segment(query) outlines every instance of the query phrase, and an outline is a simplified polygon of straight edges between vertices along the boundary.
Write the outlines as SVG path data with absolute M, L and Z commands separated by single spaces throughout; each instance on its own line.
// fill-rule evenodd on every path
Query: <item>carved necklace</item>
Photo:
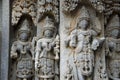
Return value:
M 18 40 L 19 43 L 23 45 L 25 45 L 29 44 L 29 41 L 25 42 Z

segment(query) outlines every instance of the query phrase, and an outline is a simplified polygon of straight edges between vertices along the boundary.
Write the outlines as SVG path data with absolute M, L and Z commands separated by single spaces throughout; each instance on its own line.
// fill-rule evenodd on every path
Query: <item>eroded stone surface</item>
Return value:
M 2 17 L 4 22 L 5 20 L 7 24 L 3 23 L 4 28 L 3 29 L 3 35 L 2 33 L 3 38 L 1 58 L 2 65 L 1 70 L 4 75 L 0 80 L 119 80 L 120 78 L 120 38 L 120 0 L 12 0 L 11 3 L 11 14 L 5 12 L 9 7 L 5 8 L 4 13 Z M 3 0 L 3 7 L 5 7 L 5 4 L 8 4 L 6 0 Z M 5 27 L 8 32 L 9 33 L 5 33 Z M 6 62 L 4 63 L 3 59 L 6 59 Z M 6 63 L 7 67 L 3 67 Z M 9 21 L 12 21 L 10 26 Z M 4 15 L 8 15 L 5 18 Z M 8 68 L 3 72 L 5 68 Z M 6 50 L 3 49 L 5 46 Z M 3 36 L 8 35 L 5 37 Z

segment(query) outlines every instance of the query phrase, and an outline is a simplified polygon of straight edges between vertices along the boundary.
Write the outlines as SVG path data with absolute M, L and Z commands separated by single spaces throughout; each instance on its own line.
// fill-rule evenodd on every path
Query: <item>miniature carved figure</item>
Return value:
M 36 52 L 35 59 L 35 68 L 37 76 L 39 79 L 40 80 L 59 80 L 59 68 L 58 70 L 59 66 L 58 68 L 59 64 L 58 66 L 59 60 L 59 36 L 56 36 L 56 28 L 53 21 L 50 18 L 46 17 L 45 22 L 46 22 L 44 28 L 43 34 L 43 38 L 40 38 L 37 42 Z
M 72 55 L 67 62 L 68 64 L 68 69 L 67 74 L 65 78 L 67 79 L 65 80 L 92 80 L 92 77 L 91 76 L 93 72 L 94 62 L 94 52 L 104 40 L 104 38 L 100 38 L 100 39 L 95 38 L 98 34 L 97 32 L 91 29 L 90 29 L 89 25 L 90 17 L 88 12 L 85 7 L 82 7 L 81 12 L 81 14 L 78 20 L 77 26 L 70 34 L 67 40 L 65 41 L 66 47 L 70 47 L 72 51 Z
M 33 52 L 31 42 L 30 43 L 31 37 L 31 29 L 30 29 L 31 27 L 29 21 L 26 19 L 25 19 L 21 22 L 20 27 L 20 28 L 18 32 L 18 38 L 17 38 L 18 40 L 13 43 L 11 50 L 11 56 L 12 60 L 16 63 L 16 72 L 15 70 L 16 74 L 14 75 L 16 75 L 16 79 L 14 80 L 31 80 L 33 79 L 34 71 L 34 64 L 32 59 L 33 57 Z
M 109 78 L 109 80 L 120 80 L 120 17 L 117 15 L 113 16 L 113 17 L 110 21 L 106 29 L 108 30 L 105 32 L 109 32 L 107 34 L 106 44 L 107 48 L 106 46 L 107 57 L 106 60 L 107 58 L 107 70 Z

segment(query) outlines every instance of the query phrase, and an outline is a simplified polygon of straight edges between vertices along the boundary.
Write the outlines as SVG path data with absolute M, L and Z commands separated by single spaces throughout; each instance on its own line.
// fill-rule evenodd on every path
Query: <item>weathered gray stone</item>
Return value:
M 9 73 L 9 60 L 10 62 L 9 57 L 9 52 L 10 48 L 9 50 L 10 43 L 10 39 L 9 41 L 10 33 L 9 35 L 10 31 L 10 1 L 8 0 L 2 0 L 2 41 L 1 56 L 1 69 L 0 70 L 1 80 L 8 80 L 9 78 L 8 79 Z
M 1 35 L 3 34 L 1 34 L 2 28 L 1 30 L 2 26 L 2 0 L 0 0 L 0 54 L 1 52 L 1 47 L 2 39 Z M 0 70 L 1 70 L 1 53 L 0 55 Z M 0 77 L 1 79 L 1 74 Z M 1 71 L 0 71 L 0 72 L 1 72 Z
M 3 2 L 0 1 L 0 32 L 2 31 L 2 41 L 2 47 L 0 47 L 1 52 L 0 57 L 0 79 L 3 80 L 120 80 L 120 0 L 2 0 Z M 1 17 L 3 18 L 1 22 Z M 1 40 L 1 35 L 0 38 Z M 2 12 L 2 16 L 1 15 Z

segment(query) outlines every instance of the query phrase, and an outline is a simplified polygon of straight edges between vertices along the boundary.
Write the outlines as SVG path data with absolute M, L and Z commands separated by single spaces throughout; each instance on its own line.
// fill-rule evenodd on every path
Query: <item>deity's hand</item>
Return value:
M 102 37 L 98 39 L 99 45 L 100 46 L 102 46 L 104 42 L 106 39 L 105 37 Z
M 11 56 L 10 57 L 14 59 L 16 59 L 18 56 L 19 55 L 15 52 L 16 53 L 11 52 Z
M 76 48 L 76 43 L 72 42 L 70 42 L 70 47 L 72 48 Z
M 93 50 L 97 50 L 97 49 L 99 46 L 99 41 L 96 39 L 94 39 L 91 46 Z
M 83 49 L 83 45 L 81 44 L 82 45 L 78 45 L 75 50 L 75 53 L 80 53 Z

